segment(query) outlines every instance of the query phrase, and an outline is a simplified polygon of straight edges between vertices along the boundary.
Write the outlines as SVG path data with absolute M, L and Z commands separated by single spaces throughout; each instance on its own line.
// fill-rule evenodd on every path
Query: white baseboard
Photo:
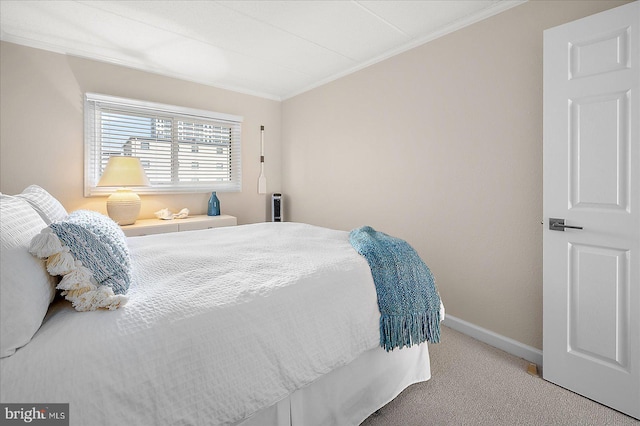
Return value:
M 442 323 L 444 325 L 469 336 L 495 347 L 515 356 L 522 358 L 537 365 L 542 368 L 543 360 L 543 352 L 537 349 L 473 324 L 455 317 L 447 313 Z

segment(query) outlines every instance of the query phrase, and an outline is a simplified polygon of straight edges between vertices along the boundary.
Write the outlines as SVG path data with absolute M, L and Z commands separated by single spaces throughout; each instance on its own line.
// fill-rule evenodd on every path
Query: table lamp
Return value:
M 117 191 L 109 196 L 107 200 L 107 208 L 108 216 L 120 225 L 127 225 L 134 224 L 138 217 L 141 206 L 141 200 L 139 196 L 128 187 L 141 186 L 150 186 L 150 183 L 146 175 L 139 158 L 130 156 L 111 156 L 100 179 L 97 186 L 102 187 L 118 187 Z

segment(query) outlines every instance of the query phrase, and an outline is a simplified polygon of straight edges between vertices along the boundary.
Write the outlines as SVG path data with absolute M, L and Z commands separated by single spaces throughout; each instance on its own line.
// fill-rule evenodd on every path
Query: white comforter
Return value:
M 367 262 L 350 247 L 347 232 L 291 223 L 266 223 L 226 228 L 129 238 L 134 275 L 127 306 L 117 311 L 75 312 L 66 301 L 56 302 L 34 340 L 10 357 L 1 360 L 1 401 L 6 402 L 69 402 L 71 425 L 127 424 L 148 425 L 224 424 L 234 422 L 276 402 L 333 369 L 347 363 L 379 343 L 379 317 L 375 289 Z

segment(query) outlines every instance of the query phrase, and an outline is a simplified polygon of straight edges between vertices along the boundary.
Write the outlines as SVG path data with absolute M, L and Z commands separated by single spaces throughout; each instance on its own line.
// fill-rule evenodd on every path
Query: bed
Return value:
M 264 223 L 124 239 L 130 256 L 131 282 L 118 309 L 101 309 L 79 312 L 52 287 L 61 281 L 47 273 L 45 262 L 28 252 L 30 242 L 47 226 L 66 215 L 47 192 L 39 188 L 35 197 L 2 196 L 2 345 L 16 341 L 0 360 L 0 398 L 2 403 L 69 403 L 68 419 L 72 425 L 210 425 L 357 425 L 408 386 L 431 378 L 427 343 L 389 352 L 380 347 L 380 311 L 369 264 L 349 244 L 349 233 L 300 223 Z M 12 330 L 23 328 L 21 341 L 7 331 L 9 322 Z M 42 293 L 34 302 L 32 295 Z

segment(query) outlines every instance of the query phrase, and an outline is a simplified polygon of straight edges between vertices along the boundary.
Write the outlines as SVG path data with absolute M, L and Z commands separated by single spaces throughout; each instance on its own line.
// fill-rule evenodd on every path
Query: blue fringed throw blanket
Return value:
M 440 298 L 435 285 L 434 279 L 429 269 L 412 247 L 405 241 L 374 230 L 368 226 L 351 230 L 349 235 L 350 243 L 369 263 L 376 288 L 379 308 L 381 313 L 380 324 L 380 345 L 389 351 L 396 347 L 401 348 L 426 341 L 437 344 L 440 340 Z

